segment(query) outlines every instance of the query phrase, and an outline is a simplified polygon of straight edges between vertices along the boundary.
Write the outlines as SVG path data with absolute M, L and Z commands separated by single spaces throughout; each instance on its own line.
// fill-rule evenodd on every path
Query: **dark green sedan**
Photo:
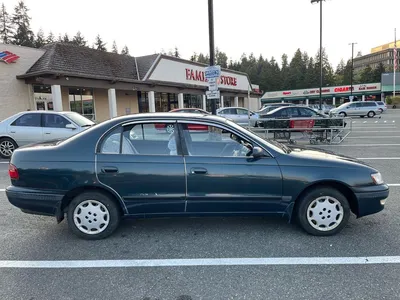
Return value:
M 155 113 L 125 116 L 106 121 L 63 141 L 56 141 L 22 147 L 13 152 L 9 167 L 11 185 L 6 190 L 7 197 L 12 204 L 27 213 L 54 216 L 60 223 L 66 215 L 72 233 L 87 239 L 100 239 L 111 235 L 124 217 L 137 218 L 187 216 L 224 216 L 280 214 L 292 221 L 296 220 L 307 233 L 320 236 L 333 235 L 345 227 L 351 213 L 361 217 L 382 211 L 390 190 L 377 170 L 354 159 L 326 152 L 296 147 L 290 147 L 271 141 L 267 141 L 227 119 L 211 115 L 202 115 L 175 113 Z M 166 126 L 171 126 L 175 129 L 167 133 Z

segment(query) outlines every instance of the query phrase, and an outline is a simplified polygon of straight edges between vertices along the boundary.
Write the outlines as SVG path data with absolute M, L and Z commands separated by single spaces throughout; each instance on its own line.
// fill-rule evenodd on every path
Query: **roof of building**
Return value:
M 46 51 L 36 63 L 23 75 L 18 78 L 23 78 L 32 76 L 48 74 L 55 74 L 84 77 L 115 80 L 116 79 L 139 80 L 136 64 L 136 58 L 128 55 L 124 55 L 97 50 L 87 47 L 83 47 L 69 43 L 52 43 L 43 47 Z M 144 72 L 148 63 L 149 59 L 142 59 L 139 69 Z

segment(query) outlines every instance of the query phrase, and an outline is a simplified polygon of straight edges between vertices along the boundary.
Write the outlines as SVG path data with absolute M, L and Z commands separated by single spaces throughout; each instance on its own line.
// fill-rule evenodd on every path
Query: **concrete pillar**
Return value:
M 202 95 L 202 100 L 203 110 L 207 110 L 207 108 L 206 95 Z
M 61 86 L 59 85 L 51 85 L 51 89 L 53 105 L 53 110 L 56 111 L 63 111 L 62 97 L 61 90 Z
M 117 117 L 117 106 L 116 97 L 116 93 L 115 89 L 108 89 L 108 97 L 109 111 L 110 119 Z
M 184 108 L 184 100 L 183 93 L 179 93 L 178 96 L 178 107 L 180 108 Z
M 234 107 L 238 107 L 239 106 L 238 102 L 239 104 L 239 97 L 237 96 L 235 97 L 234 98 Z
M 281 102 L 281 103 L 285 103 L 283 99 Z
M 336 105 L 336 98 L 334 96 L 333 98 L 332 102 L 333 100 L 332 104 L 335 105 Z
M 224 96 L 221 95 L 220 98 L 220 108 L 223 108 L 224 106 Z
M 365 95 L 362 95 L 362 101 L 365 101 Z
M 155 96 L 154 91 L 150 91 L 151 92 L 148 92 L 149 108 L 149 112 L 155 112 Z
M 307 97 L 306 102 L 306 106 L 310 105 L 309 104 L 309 99 Z

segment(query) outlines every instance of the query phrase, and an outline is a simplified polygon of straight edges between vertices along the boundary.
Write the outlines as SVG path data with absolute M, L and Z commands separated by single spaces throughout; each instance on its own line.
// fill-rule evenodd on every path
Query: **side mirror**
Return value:
M 256 146 L 256 147 L 253 148 L 252 152 L 252 156 L 255 158 L 259 158 L 264 157 L 264 152 L 261 148 Z
M 69 123 L 71 124 L 67 124 L 65 127 L 65 128 L 75 130 L 76 128 L 73 124 Z

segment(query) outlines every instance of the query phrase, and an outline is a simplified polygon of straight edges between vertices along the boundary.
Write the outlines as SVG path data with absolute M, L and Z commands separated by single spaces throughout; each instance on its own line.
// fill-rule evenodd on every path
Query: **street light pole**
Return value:
M 323 11 L 323 7 L 322 2 L 325 0 L 311 0 L 311 4 L 320 2 L 320 81 L 319 100 L 319 109 L 322 110 L 322 94 L 323 76 L 323 68 L 322 47 L 322 31 Z
M 350 83 L 351 87 L 350 90 L 351 88 L 350 94 L 351 92 L 351 100 L 350 100 L 352 103 L 353 99 L 353 80 L 354 64 L 354 45 L 358 43 L 352 43 L 348 44 L 352 46 L 352 53 L 351 66 L 351 70 Z
M 214 66 L 215 64 L 215 57 L 214 36 L 214 28 L 213 7 L 213 0 L 208 0 L 208 9 L 209 29 L 209 37 L 210 57 L 210 66 Z M 211 106 L 212 114 L 216 115 L 216 99 L 211 99 Z

